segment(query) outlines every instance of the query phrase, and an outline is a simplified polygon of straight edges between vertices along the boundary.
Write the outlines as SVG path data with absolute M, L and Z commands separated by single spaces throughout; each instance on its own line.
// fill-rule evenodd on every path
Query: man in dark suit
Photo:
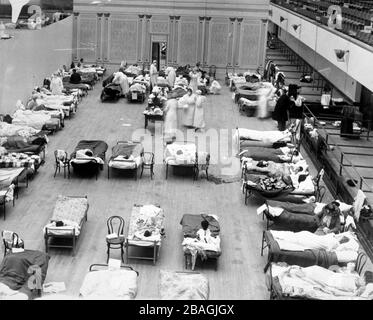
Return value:
M 76 69 L 73 69 L 73 72 L 71 76 L 70 77 L 70 83 L 74 84 L 78 84 L 81 83 L 81 78 L 80 74 L 76 72 Z
M 275 107 L 273 114 L 273 119 L 277 121 L 278 123 L 278 130 L 283 132 L 286 128 L 286 123 L 289 119 L 289 111 L 291 104 L 291 100 L 289 96 L 288 95 L 286 90 L 285 89 L 283 93 L 281 96 L 278 100 Z

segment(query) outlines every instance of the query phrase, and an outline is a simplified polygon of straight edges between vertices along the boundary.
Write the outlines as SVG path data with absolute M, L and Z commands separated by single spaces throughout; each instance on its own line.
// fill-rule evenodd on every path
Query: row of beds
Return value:
M 293 143 L 293 130 L 283 132 L 259 131 L 237 128 L 236 137 L 242 161 L 243 192 L 247 201 L 247 194 L 253 195 L 265 202 L 257 210 L 258 216 L 262 216 L 265 227 L 262 237 L 261 256 L 267 248 L 268 254 L 267 261 L 264 271 L 266 275 L 266 283 L 272 299 L 364 299 L 372 299 L 373 284 L 369 280 L 369 271 L 364 269 L 367 261 L 367 256 L 362 250 L 355 231 L 356 227 L 355 221 L 365 202 L 365 197 L 362 191 L 358 193 L 352 206 L 337 200 L 341 213 L 341 232 L 337 234 L 318 235 L 314 233 L 318 227 L 318 221 L 315 215 L 320 212 L 327 203 L 322 203 L 323 195 L 319 183 L 322 179 L 323 169 L 313 180 L 314 190 L 300 191 L 293 187 L 268 190 L 267 185 L 259 183 L 262 179 L 271 178 L 275 173 L 271 165 L 284 176 L 286 172 L 282 171 L 281 166 L 293 166 L 303 161 L 297 145 Z M 311 195 L 315 197 L 316 202 L 305 202 Z M 264 167 L 255 165 L 259 160 L 262 165 L 268 165 L 268 170 Z
M 138 278 L 140 274 L 128 265 L 122 265 L 114 268 L 105 264 L 95 264 L 91 265 L 79 291 L 79 297 L 66 297 L 55 294 L 41 296 L 41 289 L 47 274 L 49 257 L 48 252 L 51 247 L 69 247 L 75 251 L 76 241 L 82 230 L 83 225 L 87 221 L 89 205 L 87 197 L 67 196 L 59 195 L 54 208 L 51 223 L 45 226 L 43 231 L 46 245 L 46 253 L 32 250 L 26 250 L 16 253 L 10 253 L 5 256 L 0 267 L 0 299 L 73 299 L 77 298 L 86 299 L 134 299 L 137 294 Z M 127 263 L 129 259 L 143 259 L 157 261 L 165 233 L 164 228 L 165 213 L 159 205 L 139 205 L 135 204 L 132 209 L 125 240 Z M 161 299 L 172 300 L 180 299 L 187 300 L 207 300 L 209 296 L 209 283 L 207 277 L 198 272 L 188 270 L 180 271 L 161 270 L 159 290 Z M 186 214 L 182 217 L 181 222 L 184 239 L 195 238 L 202 220 L 207 219 L 210 223 L 213 235 L 219 237 L 220 229 L 217 217 L 203 214 L 199 215 Z M 198 253 L 205 255 L 209 258 L 217 260 L 221 253 L 220 248 L 214 249 L 210 248 L 203 251 L 200 247 Z M 142 255 L 131 250 L 136 247 L 142 249 L 146 248 L 151 249 L 152 255 Z M 186 261 L 190 253 L 190 246 L 186 246 L 183 241 L 183 249 Z M 56 226 L 55 221 L 69 221 L 69 225 L 61 226 Z M 144 230 L 153 232 L 149 238 L 144 235 Z M 71 240 L 71 246 L 66 246 L 67 240 Z M 63 244 L 59 245 L 58 240 L 63 240 Z
M 239 74 L 229 73 L 227 72 L 225 81 L 227 85 L 233 93 L 232 97 L 235 103 L 237 103 L 239 107 L 239 111 L 249 116 L 254 116 L 260 99 L 265 99 L 268 111 L 273 112 L 275 103 L 275 89 L 273 85 L 269 82 L 261 81 L 259 80 L 261 76 L 259 74 L 255 74 L 255 80 L 253 79 L 250 80 L 250 75 Z
M 89 205 L 87 196 L 68 196 L 58 195 L 50 222 L 43 229 L 46 252 L 30 250 L 6 255 L 0 268 L 0 299 L 27 299 L 40 297 L 41 293 L 40 289 L 45 279 L 48 267 L 50 248 L 70 248 L 75 255 L 78 240 L 88 216 Z M 164 234 L 164 212 L 159 205 L 134 205 L 132 211 L 125 241 L 127 264 L 129 259 L 142 259 L 151 260 L 155 265 L 158 259 Z M 80 298 L 93 299 L 132 299 L 136 297 L 138 272 L 127 266 L 123 266 L 118 270 L 112 270 L 106 265 L 92 265 L 89 272 L 84 280 L 80 293 Z M 160 274 L 160 298 L 165 299 L 208 299 L 209 293 L 208 279 L 203 275 L 194 271 L 194 264 L 192 270 L 178 271 L 171 271 L 163 270 Z M 202 257 L 214 260 L 217 268 L 218 259 L 221 254 L 220 243 L 215 247 L 203 247 L 203 243 L 190 240 L 196 238 L 196 233 L 200 228 L 202 220 L 209 220 L 212 236 L 220 237 L 220 226 L 217 216 L 202 214 L 198 215 L 186 214 L 182 217 L 181 222 L 184 239 L 182 245 L 185 257 L 185 269 L 189 268 L 192 254 L 195 258 Z M 113 147 L 113 155 L 109 161 L 109 166 L 114 164 L 116 168 L 127 170 L 137 169 L 141 162 L 141 154 L 143 150 L 141 143 L 129 141 L 122 141 Z M 176 143 L 166 147 L 165 154 L 166 165 L 177 166 L 195 167 L 196 158 L 192 159 L 191 152 L 198 156 L 195 145 L 188 143 Z M 88 148 L 94 152 L 95 158 L 105 159 L 107 144 L 102 141 L 80 141 L 75 149 Z M 79 159 L 77 170 L 87 170 L 83 167 L 98 164 L 97 159 Z M 153 253 L 149 256 L 131 249 L 136 248 L 148 248 Z M 40 266 L 41 273 L 35 278 L 37 271 L 29 273 L 29 266 Z M 40 284 L 33 291 L 28 284 L 30 277 Z M 144 235 L 144 230 L 152 231 L 151 238 Z M 62 298 L 57 296 L 46 296 L 39 299 Z M 180 153 L 185 153 L 182 160 Z M 58 222 L 63 222 L 62 227 Z M 2 282 L 6 287 L 1 286 Z
M 165 234 L 164 227 L 165 216 L 162 208 L 158 205 L 141 205 L 135 204 L 132 210 L 125 241 L 127 264 L 130 259 L 140 259 L 151 260 L 155 265 L 158 260 L 163 239 Z M 75 252 L 77 240 L 87 219 L 89 206 L 87 197 L 59 196 L 50 222 L 44 229 L 44 235 L 46 251 L 54 247 L 70 247 Z M 137 292 L 137 280 L 140 274 L 127 265 L 113 271 L 106 265 L 92 265 L 86 277 L 80 290 L 80 297 L 88 299 L 135 299 Z M 208 279 L 198 272 L 194 272 L 194 265 L 191 270 L 175 271 L 161 270 L 160 275 L 160 285 L 159 290 L 161 299 L 191 299 L 206 300 L 209 296 L 209 286 Z M 215 248 L 203 248 L 199 242 L 194 248 L 191 239 L 195 239 L 202 220 L 208 220 L 213 235 L 219 237 L 220 231 L 218 217 L 204 214 L 197 215 L 186 214 L 182 217 L 181 222 L 184 239 L 182 245 L 185 258 L 185 268 L 189 269 L 191 256 L 203 256 L 216 262 L 216 269 L 218 259 L 221 254 L 220 246 Z M 128 141 L 120 141 L 113 148 L 113 154 L 108 162 L 108 167 L 123 170 L 137 170 L 141 164 L 142 144 L 138 142 Z M 196 146 L 191 143 L 176 143 L 168 145 L 165 151 L 165 165 L 194 167 L 196 158 L 190 157 L 194 152 L 197 158 Z M 97 148 L 101 144 L 96 141 L 94 144 L 78 144 L 77 148 L 88 147 L 97 155 Z M 69 221 L 62 227 L 56 227 L 56 221 Z M 147 254 L 142 250 L 133 250 L 134 248 L 149 249 L 151 254 Z M 150 231 L 152 235 L 148 237 L 144 236 L 144 231 Z M 64 240 L 62 245 L 57 243 L 60 238 Z M 70 239 L 70 245 L 66 245 L 66 239 Z M 101 152 L 101 158 L 106 158 Z M 58 298 L 51 295 L 51 299 Z M 181 154 L 184 154 L 183 160 Z
M 37 100 L 38 105 L 44 104 L 45 110 L 36 111 L 17 109 L 11 117 L 11 123 L 4 121 L 0 122 L 0 135 L 1 145 L 0 168 L 0 203 L 3 208 L 3 217 L 6 218 L 6 204 L 12 202 L 15 206 L 15 199 L 18 197 L 20 182 L 28 186 L 29 178 L 35 175 L 40 166 L 45 162 L 45 154 L 48 141 L 48 136 L 61 129 L 64 125 L 64 119 L 69 118 L 77 111 L 77 107 L 82 98 L 88 91 L 94 83 L 91 79 L 96 79 L 104 74 L 104 68 L 88 66 L 80 69 L 84 83 L 75 85 L 69 83 L 65 78 L 64 83 L 66 94 L 62 95 L 40 94 Z
M 67 91 L 64 96 L 48 95 L 40 96 L 37 102 L 45 105 L 46 110 L 36 112 L 16 110 L 11 123 L 0 122 L 0 138 L 2 142 L 3 154 L 0 158 L 0 195 L 1 203 L 4 207 L 4 220 L 6 211 L 5 204 L 10 201 L 14 202 L 18 195 L 19 183 L 24 182 L 28 185 L 29 178 L 33 176 L 44 162 L 48 139 L 48 135 L 62 128 L 64 117 L 69 117 L 77 111 L 77 105 L 95 82 L 83 83 L 76 85 L 71 84 L 64 78 L 64 86 Z M 36 250 L 15 250 L 5 255 L 0 265 L 0 300 L 17 299 L 34 299 L 41 296 L 41 289 L 47 274 L 49 259 L 49 254 Z M 95 79 L 103 74 L 102 68 L 98 68 L 95 73 L 91 68 L 84 78 Z M 80 72 L 85 73 L 86 68 L 82 68 Z
M 57 295 L 49 295 L 40 298 L 42 285 L 46 277 L 48 266 L 50 248 L 71 248 L 74 256 L 78 239 L 85 223 L 88 219 L 88 213 L 89 205 L 87 196 L 64 196 L 60 195 L 57 199 L 50 222 L 43 229 L 46 252 L 31 250 L 7 254 L 3 260 L 0 269 L 0 299 L 49 299 L 64 298 Z M 164 234 L 164 214 L 160 206 L 148 205 L 134 205 L 131 216 L 125 244 L 127 261 L 132 258 L 152 260 L 155 265 L 159 255 L 162 241 Z M 96 264 L 91 265 L 80 290 L 80 297 L 88 299 L 131 299 L 136 298 L 138 273 L 129 266 L 122 266 L 117 270 L 113 270 L 106 265 Z M 194 271 L 194 264 L 193 271 L 173 271 L 161 270 L 160 275 L 160 297 L 167 300 L 182 299 L 188 299 L 207 300 L 209 296 L 209 281 L 204 275 Z M 97 171 L 102 169 L 108 145 L 104 141 L 90 140 L 82 140 L 77 145 L 71 157 L 71 164 L 76 171 Z M 199 170 L 198 159 L 208 173 L 209 155 L 205 153 L 197 153 L 195 144 L 186 142 L 176 142 L 167 146 L 165 153 L 165 163 L 168 171 L 168 166 L 189 167 Z M 108 178 L 110 169 L 136 170 L 141 166 L 143 149 L 141 143 L 129 141 L 120 141 L 112 148 L 112 155 L 108 162 Z M 202 220 L 208 220 L 213 236 L 220 238 L 220 225 L 216 216 L 203 214 L 199 215 L 185 214 L 180 221 L 185 239 L 195 239 Z M 188 268 L 191 255 L 215 260 L 217 269 L 217 262 L 221 252 L 220 246 L 204 248 L 201 244 L 194 246 L 191 241 L 183 241 L 182 245 L 185 257 L 185 267 Z M 132 255 L 131 247 L 152 248 L 152 256 L 144 256 Z M 75 153 L 82 149 L 92 150 L 94 156 L 87 158 L 78 158 Z M 144 236 L 144 230 L 152 230 L 152 240 Z M 30 266 L 39 266 L 36 271 L 30 272 Z M 31 278 L 35 288 L 29 285 Z M 62 226 L 57 225 L 60 221 L 64 222 Z

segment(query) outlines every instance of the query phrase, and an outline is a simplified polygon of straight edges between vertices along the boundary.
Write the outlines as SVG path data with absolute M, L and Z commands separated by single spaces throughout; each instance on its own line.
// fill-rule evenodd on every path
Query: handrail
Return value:
M 333 140 L 328 132 L 323 128 L 317 127 L 317 131 L 323 131 L 326 137 L 326 138 L 322 137 L 320 134 L 318 135 L 324 139 L 329 151 L 331 151 L 329 142 L 331 141 L 333 142 L 334 150 L 336 149 L 341 154 L 341 158 L 339 160 L 334 153 L 335 152 L 331 152 L 335 160 L 339 163 L 340 167 L 339 173 L 341 177 L 343 170 L 351 180 L 355 186 L 362 190 L 363 186 L 367 187 L 368 191 L 366 190 L 363 192 L 369 192 L 373 193 L 373 188 L 369 185 L 365 179 L 365 177 L 361 176 L 356 167 L 348 158 L 346 153 L 342 151 L 341 147 Z M 309 119 L 309 123 L 313 122 L 313 127 L 316 128 L 315 124 L 318 120 L 311 110 L 304 103 L 303 110 L 303 117 Z M 358 185 L 355 183 L 353 178 L 349 172 L 344 167 L 347 166 L 347 162 L 350 169 L 352 169 L 359 179 Z M 309 113 L 310 117 L 305 113 L 305 109 Z M 313 121 L 310 119 L 313 118 Z

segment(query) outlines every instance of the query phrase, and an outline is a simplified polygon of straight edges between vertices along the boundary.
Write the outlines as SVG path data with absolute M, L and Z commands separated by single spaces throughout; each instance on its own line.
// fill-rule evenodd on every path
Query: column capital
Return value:
M 110 18 L 110 13 L 104 13 L 104 16 L 108 18 L 109 16 Z
M 230 21 L 233 22 L 237 19 L 235 18 L 229 18 Z
M 237 20 L 240 24 L 243 20 L 243 18 L 237 18 Z
M 143 19 L 145 15 L 144 14 L 140 14 L 137 16 L 141 19 Z
M 175 16 L 169 16 L 170 20 L 174 20 L 175 18 Z
M 75 12 L 72 14 L 76 17 L 79 16 L 80 13 L 79 12 Z
M 205 17 L 206 22 L 207 21 L 210 21 L 212 17 Z
M 103 13 L 97 13 L 98 18 L 99 17 L 102 17 L 103 15 Z
M 263 22 L 261 23 L 267 23 L 268 19 L 264 18 L 260 20 Z
M 200 21 L 206 20 L 205 19 L 205 17 L 201 17 L 200 15 L 199 20 Z
M 181 16 L 175 16 L 175 18 L 177 21 L 180 20 Z
M 146 15 L 147 20 L 148 19 L 151 19 L 152 17 L 152 15 Z

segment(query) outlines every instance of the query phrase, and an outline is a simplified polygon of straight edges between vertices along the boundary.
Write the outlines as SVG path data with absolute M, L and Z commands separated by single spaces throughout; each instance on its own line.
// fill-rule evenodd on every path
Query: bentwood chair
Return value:
M 150 152 L 144 152 L 142 155 L 142 162 L 140 178 L 142 177 L 143 172 L 144 168 L 150 170 L 150 175 L 152 180 L 153 179 L 154 171 L 154 153 Z
M 56 176 L 58 170 L 59 174 L 61 170 L 61 168 L 63 168 L 64 176 L 65 179 L 66 175 L 66 170 L 68 178 L 70 178 L 70 160 L 66 151 L 62 150 L 55 150 L 54 154 L 55 158 L 55 166 L 54 179 Z
M 109 261 L 110 253 L 110 249 L 120 249 L 121 251 L 121 259 L 123 263 L 124 261 L 124 257 L 123 259 L 124 251 L 124 246 L 125 238 L 123 233 L 125 222 L 123 218 L 119 216 L 111 216 L 107 221 L 108 234 L 106 238 L 107 246 L 107 262 Z
M 13 248 L 24 248 L 24 242 L 18 235 L 18 234 L 12 231 L 3 230 L 2 232 L 2 236 L 4 247 L 4 256 L 9 253 L 11 253 Z

